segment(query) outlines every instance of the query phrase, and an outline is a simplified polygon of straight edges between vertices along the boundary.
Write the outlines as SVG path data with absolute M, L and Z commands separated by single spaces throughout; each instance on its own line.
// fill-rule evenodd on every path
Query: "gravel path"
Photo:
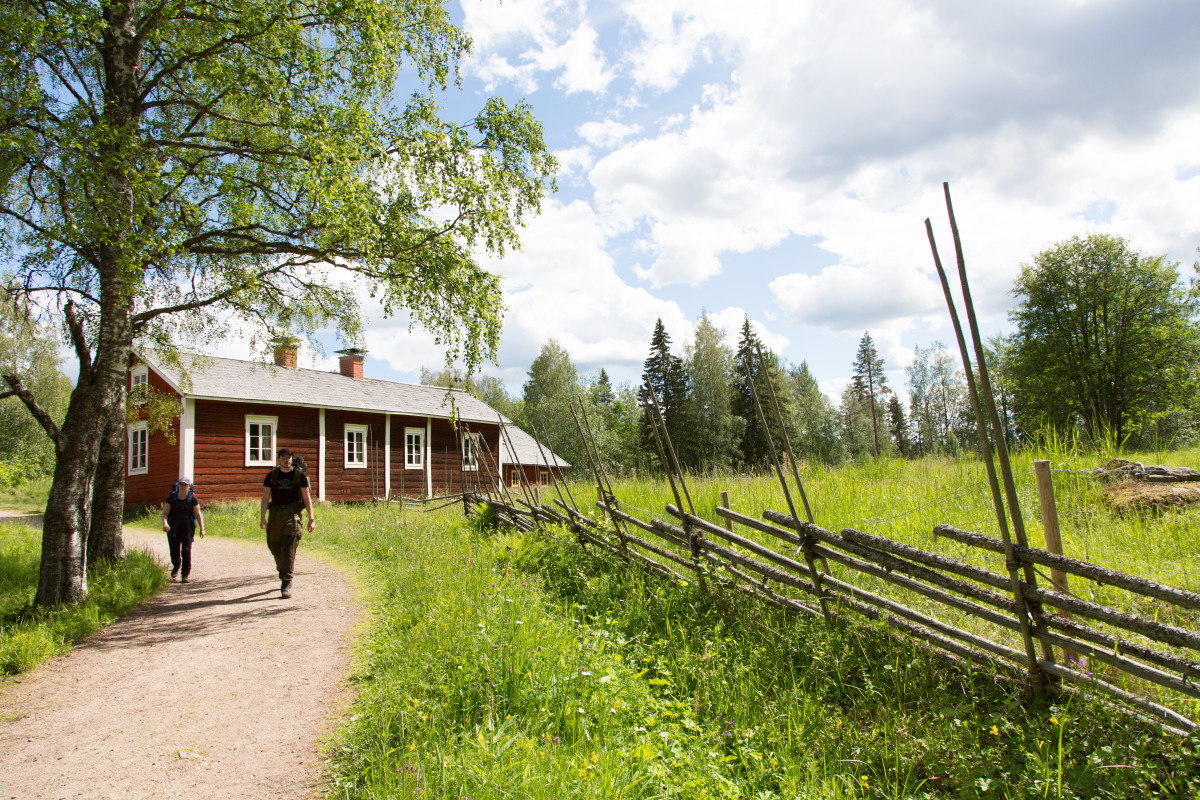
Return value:
M 321 740 L 337 724 L 350 698 L 345 678 L 350 671 L 353 636 L 364 612 L 345 575 L 301 546 L 291 601 L 281 600 L 273 563 L 265 544 L 197 537 L 190 584 L 173 583 L 128 616 L 28 675 L 0 683 L 0 798 L 113 798 L 297 799 L 321 796 L 324 772 Z M 126 528 L 126 546 L 142 546 L 167 561 L 165 534 Z

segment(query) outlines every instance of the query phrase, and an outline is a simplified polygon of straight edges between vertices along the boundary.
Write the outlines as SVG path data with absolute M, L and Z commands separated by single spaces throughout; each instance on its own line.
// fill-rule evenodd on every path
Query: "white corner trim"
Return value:
M 326 477 L 326 409 L 323 407 L 318 410 L 319 431 L 318 436 L 318 498 L 321 502 L 325 500 Z
M 425 455 L 424 462 L 426 482 L 426 497 L 432 497 L 432 460 L 431 456 L 432 452 L 431 448 L 432 444 L 432 417 L 426 417 Z
M 384 470 L 384 499 L 390 499 L 391 493 L 391 431 L 392 415 L 388 412 L 385 416 Z
M 184 396 L 181 400 L 182 410 L 181 408 L 179 455 L 179 475 L 195 477 L 194 463 L 195 459 L 195 419 L 196 409 L 195 400 Z

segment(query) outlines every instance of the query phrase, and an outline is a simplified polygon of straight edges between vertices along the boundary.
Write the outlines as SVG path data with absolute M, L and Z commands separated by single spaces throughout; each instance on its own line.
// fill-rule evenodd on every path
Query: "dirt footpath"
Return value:
M 290 799 L 320 797 L 324 766 L 319 744 L 345 711 L 352 636 L 364 613 L 345 575 L 300 546 L 292 600 L 280 600 L 279 583 L 265 544 L 196 537 L 190 584 L 173 583 L 134 613 L 28 675 L 0 683 L 0 798 L 120 798 Z M 126 529 L 126 546 L 143 546 L 167 560 L 165 534 Z

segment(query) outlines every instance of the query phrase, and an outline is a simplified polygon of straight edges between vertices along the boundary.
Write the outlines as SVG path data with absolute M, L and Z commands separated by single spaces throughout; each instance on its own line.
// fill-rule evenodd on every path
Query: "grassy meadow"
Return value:
M 428 513 L 382 504 L 323 508 L 319 530 L 305 537 L 299 558 L 330 557 L 353 568 L 372 609 L 352 678 L 357 694 L 344 725 L 329 740 L 330 798 L 489 800 L 571 798 L 1159 798 L 1200 797 L 1200 734 L 1181 739 L 1082 700 L 1057 704 L 1025 696 L 1018 685 L 944 662 L 874 624 L 788 617 L 749 599 L 650 578 L 584 547 L 565 531 L 522 534 L 495 529 L 484 515 L 467 522 L 459 505 Z M 832 531 L 850 526 L 952 554 L 963 549 L 930 534 L 938 522 L 994 535 L 995 525 L 982 467 L 968 459 L 883 461 L 801 471 L 817 522 Z M 1107 454 L 1051 452 L 1066 553 L 1196 590 L 1197 512 L 1118 516 L 1107 512 L 1099 486 L 1082 474 L 1107 460 Z M 723 489 L 736 509 L 755 516 L 764 508 L 787 509 L 775 480 L 730 475 L 688 481 L 699 514 L 708 518 Z M 257 503 L 205 506 L 208 534 L 259 541 Z M 665 481 L 627 480 L 614 485 L 619 498 L 646 519 L 673 501 Z M 1040 545 L 1040 526 L 1029 454 L 1015 460 L 1032 545 Z M 1145 463 L 1200 467 L 1200 450 L 1130 455 Z M 594 490 L 578 484 L 575 498 L 594 497 Z M 0 571 L 16 573 L 5 556 Z
M 131 550 L 125 562 L 90 569 L 88 575 L 89 596 L 85 602 L 75 606 L 46 610 L 33 606 L 38 580 L 41 545 L 41 529 L 26 522 L 0 519 L 0 675 L 10 676 L 27 672 L 52 657 L 68 650 L 76 642 L 127 613 L 167 583 L 167 575 L 161 563 L 140 550 Z
M 355 680 L 358 698 L 331 746 L 331 798 L 798 798 L 1196 797 L 1200 791 L 1200 735 L 1181 739 L 1080 700 L 1057 704 L 1026 697 L 1018 686 L 947 664 L 876 626 L 791 618 L 748 600 L 651 579 L 582 547 L 567 533 L 518 534 L 464 521 L 461 506 L 425 513 L 383 505 L 323 509 L 321 528 L 303 544 L 356 566 L 372 599 L 372 622 L 361 646 Z M 851 526 L 946 551 L 953 543 L 933 542 L 930 530 L 939 521 L 991 534 L 995 526 L 981 467 L 965 459 L 869 463 L 834 469 L 808 467 L 803 474 L 818 522 L 831 529 Z M 1103 463 L 1107 454 L 1052 454 L 1067 552 L 1193 589 L 1196 553 L 1193 512 L 1141 517 L 1109 516 L 1097 486 L 1079 473 Z M 773 480 L 727 476 L 688 483 L 702 516 L 726 489 L 734 509 L 786 508 Z M 210 532 L 258 539 L 255 504 L 207 509 Z M 646 480 L 619 482 L 615 492 L 629 507 L 657 513 L 672 499 L 666 483 Z M 1041 543 L 1030 455 L 1016 462 L 1032 543 Z M 1135 455 L 1148 464 L 1195 465 L 1199 451 Z M 576 486 L 577 499 L 595 491 Z

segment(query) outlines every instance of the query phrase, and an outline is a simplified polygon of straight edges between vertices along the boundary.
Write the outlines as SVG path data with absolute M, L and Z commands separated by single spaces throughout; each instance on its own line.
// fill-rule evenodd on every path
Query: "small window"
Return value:
M 405 469 L 422 469 L 424 452 L 424 428 L 405 428 Z
M 148 367 L 145 365 L 138 365 L 132 369 L 131 375 L 130 396 L 134 403 L 140 405 L 145 403 L 149 387 L 148 384 Z
M 518 470 L 515 468 L 510 471 L 510 486 L 513 488 L 518 488 L 520 485 L 520 478 Z
M 539 486 L 549 486 L 549 472 L 546 470 L 541 470 L 539 474 Z
M 148 434 L 147 423 L 141 422 L 130 425 L 128 429 L 129 446 L 127 463 L 129 475 L 147 474 L 148 470 Z
M 361 425 L 347 425 L 345 427 L 345 468 L 366 468 L 367 464 L 365 443 L 366 445 L 367 426 Z
M 478 457 L 481 445 L 481 434 L 477 433 L 464 433 L 462 441 L 463 462 L 462 469 L 465 471 L 474 471 L 478 470 Z
M 245 466 L 272 466 L 275 462 L 275 449 L 278 417 L 270 417 L 246 416 L 245 421 L 245 435 L 246 447 Z

